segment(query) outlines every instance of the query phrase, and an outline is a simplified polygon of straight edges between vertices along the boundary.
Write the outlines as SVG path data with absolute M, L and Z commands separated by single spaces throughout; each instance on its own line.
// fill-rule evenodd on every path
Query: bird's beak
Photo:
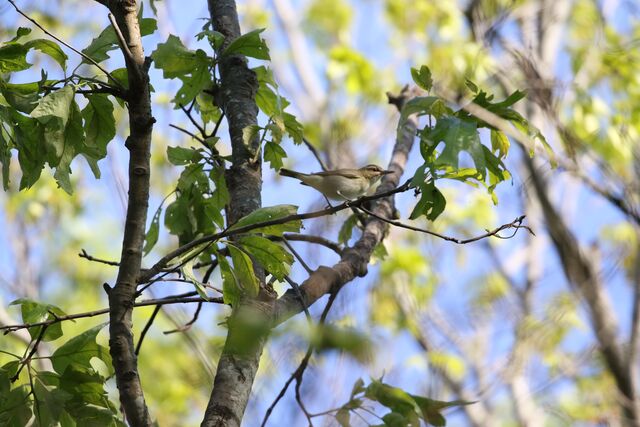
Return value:
M 389 170 L 383 170 L 382 172 L 381 170 L 381 175 L 385 175 L 395 173 L 395 171 Z

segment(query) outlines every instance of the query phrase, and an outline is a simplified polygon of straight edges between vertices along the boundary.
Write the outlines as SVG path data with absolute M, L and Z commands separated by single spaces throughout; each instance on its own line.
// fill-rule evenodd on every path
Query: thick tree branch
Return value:
M 258 109 L 254 99 L 259 85 L 255 73 L 248 68 L 246 58 L 241 55 L 221 55 L 224 49 L 235 39 L 241 35 L 235 0 L 209 0 L 208 4 L 213 28 L 225 36 L 224 44 L 218 49 L 220 80 L 220 89 L 216 99 L 227 119 L 231 139 L 232 157 L 231 168 L 225 171 L 225 178 L 230 195 L 227 217 L 228 224 L 232 224 L 242 217 L 261 207 L 261 195 L 262 181 L 261 172 L 260 139 L 256 136 L 245 144 L 243 130 L 248 126 L 257 124 Z M 203 426 L 239 426 L 247 404 L 263 347 L 267 338 L 266 333 L 253 331 L 260 328 L 247 327 L 247 322 L 254 326 L 256 320 L 270 318 L 276 294 L 270 285 L 265 284 L 263 269 L 254 263 L 254 270 L 259 283 L 259 295 L 255 298 L 246 298 L 234 307 L 228 322 L 229 329 L 223 350 L 219 361 L 212 391 L 202 423 Z
M 121 404 L 129 424 L 136 426 L 151 426 L 152 422 L 148 412 L 138 372 L 132 330 L 132 314 L 136 292 L 137 280 L 140 274 L 149 196 L 151 135 L 154 121 L 151 110 L 148 69 L 143 49 L 138 19 L 138 8 L 135 0 L 110 0 L 101 3 L 107 6 L 114 18 L 113 25 L 120 30 L 118 35 L 122 39 L 129 84 L 127 97 L 130 132 L 125 144 L 130 154 L 128 203 L 119 271 L 114 289 L 105 288 L 108 292 L 110 309 L 109 342 Z
M 589 311 L 592 327 L 600 346 L 600 350 L 610 373 L 613 377 L 620 395 L 624 416 L 629 426 L 637 426 L 640 422 L 640 412 L 637 399 L 634 379 L 631 375 L 631 371 L 618 340 L 618 329 L 614 315 L 614 310 L 599 278 L 598 273 L 595 269 L 593 261 L 587 258 L 563 219 L 552 204 L 547 193 L 547 188 L 543 179 L 535 168 L 532 160 L 524 156 L 531 178 L 536 195 L 540 202 L 550 236 L 561 260 L 565 275 L 571 284 L 582 298 Z
M 360 238 L 353 247 L 345 249 L 339 262 L 332 267 L 320 266 L 299 286 L 307 308 L 325 294 L 336 291 L 344 285 L 357 277 L 363 277 L 367 272 L 367 266 L 374 249 L 384 238 L 387 228 L 387 223 L 375 217 L 366 220 L 366 225 Z M 383 177 L 379 192 L 385 194 L 398 187 L 398 183 L 402 174 L 417 131 L 417 120 L 416 116 L 410 116 L 398 133 L 398 137 L 394 146 L 391 160 L 387 168 L 396 172 Z M 299 298 L 294 291 L 290 290 L 276 301 L 273 319 L 275 325 L 283 322 L 292 316 L 302 311 Z M 395 208 L 393 197 L 386 197 L 378 200 L 370 210 L 377 215 L 387 218 L 392 217 Z M 405 98 L 411 97 L 406 90 Z M 397 104 L 400 110 L 402 104 Z

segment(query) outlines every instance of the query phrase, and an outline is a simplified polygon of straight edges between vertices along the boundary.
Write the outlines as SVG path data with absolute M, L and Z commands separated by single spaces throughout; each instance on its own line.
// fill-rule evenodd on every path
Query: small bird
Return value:
M 395 172 L 390 170 L 385 170 L 379 166 L 371 164 L 359 169 L 339 169 L 307 174 L 283 168 L 279 171 L 279 175 L 295 178 L 301 181 L 301 184 L 311 186 L 320 192 L 329 199 L 345 201 L 352 201 L 366 194 L 370 191 L 383 175 Z

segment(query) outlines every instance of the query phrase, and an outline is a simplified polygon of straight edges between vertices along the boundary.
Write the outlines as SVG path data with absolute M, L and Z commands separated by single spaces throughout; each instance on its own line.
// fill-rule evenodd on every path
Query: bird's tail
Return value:
M 301 173 L 291 170 L 285 168 L 281 168 L 278 173 L 282 176 L 290 177 L 298 179 L 302 179 L 300 178 L 306 175 L 306 174 Z

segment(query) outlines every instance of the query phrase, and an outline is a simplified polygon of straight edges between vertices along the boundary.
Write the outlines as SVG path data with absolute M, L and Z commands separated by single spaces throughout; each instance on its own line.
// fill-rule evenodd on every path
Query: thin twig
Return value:
M 318 162 L 323 171 L 327 171 L 328 169 L 327 167 L 320 156 L 319 152 L 316 149 L 304 136 L 302 139 L 305 145 L 311 152 L 314 156 Z
M 47 35 L 55 40 L 73 51 L 88 61 L 95 66 L 104 73 L 109 78 L 120 88 L 124 90 L 125 89 L 117 79 L 116 79 L 105 69 L 97 62 L 89 56 L 78 50 L 53 34 L 46 29 L 35 20 L 27 15 L 20 9 L 17 6 L 13 0 L 8 0 L 9 2 L 14 8 L 18 13 L 31 22 L 40 29 Z
M 344 249 L 337 243 L 320 236 L 310 235 L 295 233 L 284 233 L 282 238 L 286 239 L 290 241 L 300 241 L 317 244 L 326 247 L 330 249 L 339 255 L 342 255 Z M 276 236 L 279 238 L 281 236 Z
M 31 359 L 36 352 L 39 344 L 42 340 L 47 329 L 48 325 L 43 325 L 29 353 L 20 362 L 20 366 L 15 375 L 9 380 L 13 383 L 17 380 L 23 368 Z
M 412 226 L 378 215 L 367 209 L 361 206 L 357 206 L 357 208 L 374 217 L 389 224 L 399 227 L 427 234 L 458 244 L 466 244 L 480 240 L 492 236 L 503 239 L 509 239 L 514 237 L 519 229 L 523 228 L 529 231 L 533 236 L 535 234 L 530 227 L 521 224 L 526 216 L 524 215 L 520 216 L 510 223 L 502 225 L 481 235 L 467 239 L 461 239 L 444 235 L 433 231 Z M 515 229 L 513 235 L 505 237 L 499 235 L 498 233 L 507 229 Z
M 54 317 L 56 318 L 39 322 L 0 326 L 0 330 L 3 330 L 5 334 L 21 329 L 30 328 L 38 326 L 46 326 L 64 321 L 97 316 L 107 314 L 109 313 L 109 308 L 98 310 Z M 160 305 L 186 303 L 193 303 L 204 302 L 224 304 L 223 299 L 221 298 L 214 298 L 204 299 L 201 297 L 173 297 L 145 300 L 133 304 L 134 307 L 138 307 L 156 305 Z
M 135 351 L 136 356 L 139 355 L 140 350 L 144 339 L 151 326 L 162 306 L 160 305 L 155 306 L 155 307 L 153 312 L 142 331 L 138 342 L 136 346 Z
M 222 121 L 225 116 L 224 112 L 221 112 L 221 114 L 217 121 L 215 126 L 210 136 L 211 137 L 216 136 L 217 133 L 221 125 Z
M 295 291 L 296 292 L 308 322 L 311 323 L 312 319 L 304 300 L 302 293 L 301 293 L 299 285 L 294 281 L 287 275 L 284 276 L 285 279 L 291 286 Z
M 196 322 L 199 316 L 199 314 L 203 305 L 201 301 L 197 307 L 191 320 L 182 326 L 178 328 L 171 330 L 162 332 L 166 335 L 171 334 L 177 332 L 184 332 L 190 329 L 192 325 Z
M 191 122 L 198 130 L 204 139 L 205 137 L 206 139 L 206 130 L 193 118 L 191 114 L 191 110 L 186 109 L 182 104 L 178 104 L 181 109 L 185 114 Z
M 291 375 L 285 383 L 283 387 L 266 412 L 260 427 L 265 426 L 271 414 L 275 407 L 285 394 L 289 386 L 294 379 L 296 380 L 296 399 L 308 420 L 311 426 L 311 420 L 312 414 L 309 413 L 301 400 L 299 390 L 302 379 L 302 376 L 307 366 L 314 349 L 312 344 L 310 344 L 305 355 L 296 370 Z M 319 324 L 323 324 L 337 296 L 337 291 L 330 294 L 329 299 L 320 317 Z
M 188 130 L 173 124 L 169 124 L 169 126 L 182 132 L 190 136 L 194 139 L 206 146 L 204 139 L 201 138 L 196 135 Z
M 112 266 L 120 266 L 119 262 L 107 260 L 102 259 L 94 257 L 88 254 L 85 250 L 86 249 L 81 249 L 81 251 L 78 255 L 79 257 L 87 259 L 87 260 Z
M 119 42 L 120 47 L 129 63 L 135 64 L 135 60 L 133 55 L 129 48 L 125 39 L 121 31 L 113 14 L 109 13 L 108 17 L 113 27 Z
M 311 269 L 302 257 L 288 241 L 285 237 L 282 241 L 292 253 L 295 257 L 300 263 L 309 275 L 310 274 L 311 274 L 313 270 Z

